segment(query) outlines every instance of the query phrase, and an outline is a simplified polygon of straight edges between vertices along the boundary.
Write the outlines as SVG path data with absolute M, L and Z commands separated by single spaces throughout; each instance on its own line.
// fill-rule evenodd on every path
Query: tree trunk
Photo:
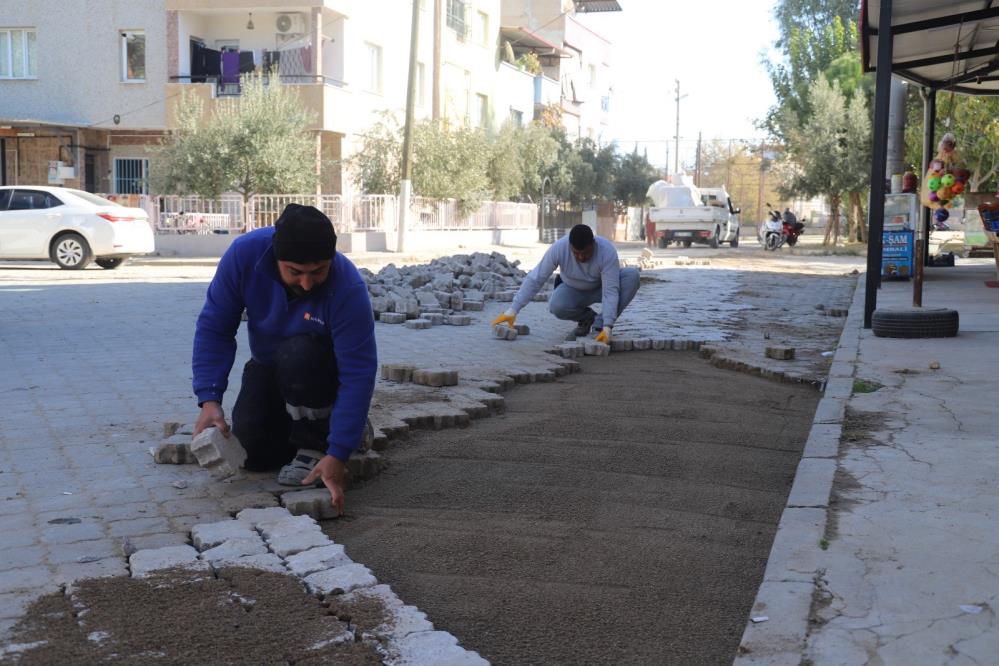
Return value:
M 824 239 L 823 244 L 827 246 L 831 244 L 834 245 L 838 244 L 840 233 L 840 225 L 839 221 L 840 207 L 840 196 L 838 193 L 829 195 L 830 214 Z M 832 236 L 832 243 L 829 242 Z
M 868 238 L 866 219 L 861 192 L 856 191 L 851 193 L 851 198 L 856 209 L 856 217 L 859 234 L 859 241 L 865 243 L 867 242 Z M 858 240 L 858 238 L 853 237 L 853 240 Z

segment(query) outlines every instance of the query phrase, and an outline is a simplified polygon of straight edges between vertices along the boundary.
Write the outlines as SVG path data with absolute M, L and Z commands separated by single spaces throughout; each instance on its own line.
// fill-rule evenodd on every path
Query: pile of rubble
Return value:
M 405 323 L 412 328 L 427 328 L 438 324 L 467 325 L 471 323 L 470 317 L 456 313 L 482 310 L 487 300 L 511 302 L 526 275 L 519 267 L 520 261 L 510 262 L 504 255 L 494 252 L 453 255 L 435 259 L 428 264 L 397 267 L 390 263 L 376 274 L 364 268 L 359 270 L 367 284 L 375 318 L 385 323 Z M 548 294 L 543 292 L 534 297 L 536 301 L 547 301 Z

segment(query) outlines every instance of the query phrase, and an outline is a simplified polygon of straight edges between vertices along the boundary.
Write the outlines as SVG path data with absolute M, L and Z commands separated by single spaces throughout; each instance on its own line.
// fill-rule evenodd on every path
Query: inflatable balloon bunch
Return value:
M 938 145 L 939 154 L 930 162 L 925 180 L 924 199 L 923 203 L 933 211 L 934 219 L 939 225 L 943 223 L 950 217 L 949 208 L 964 208 L 964 194 L 970 174 L 969 170 L 959 167 L 959 160 L 955 148 L 955 137 L 947 132 Z

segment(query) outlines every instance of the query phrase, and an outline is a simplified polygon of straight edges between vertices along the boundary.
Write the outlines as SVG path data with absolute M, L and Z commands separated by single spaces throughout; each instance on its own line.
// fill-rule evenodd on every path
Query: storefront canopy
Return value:
M 931 90 L 950 90 L 973 95 L 999 95 L 999 8 L 993 0 L 895 0 L 891 5 L 891 29 L 893 37 L 892 73 Z M 865 71 L 876 71 L 879 35 L 880 0 L 863 0 L 860 21 L 862 54 Z

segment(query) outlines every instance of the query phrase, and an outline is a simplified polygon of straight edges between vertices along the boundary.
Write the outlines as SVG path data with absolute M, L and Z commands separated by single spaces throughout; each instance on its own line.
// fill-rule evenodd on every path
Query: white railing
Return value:
M 246 231 L 272 226 L 289 203 L 315 206 L 330 218 L 337 233 L 364 232 L 395 232 L 398 224 L 398 198 L 393 195 L 363 195 L 345 198 L 341 195 L 300 194 L 296 195 L 254 195 L 248 198 L 245 211 Z M 462 214 L 456 200 L 437 200 L 420 197 L 411 199 L 409 229 L 416 231 L 444 231 L 504 229 L 537 229 L 538 209 L 535 204 L 508 202 L 485 202 L 475 211 Z M 224 195 L 216 200 L 194 196 L 162 195 L 149 197 L 150 220 L 157 233 L 241 233 L 244 229 L 244 205 L 241 195 Z

